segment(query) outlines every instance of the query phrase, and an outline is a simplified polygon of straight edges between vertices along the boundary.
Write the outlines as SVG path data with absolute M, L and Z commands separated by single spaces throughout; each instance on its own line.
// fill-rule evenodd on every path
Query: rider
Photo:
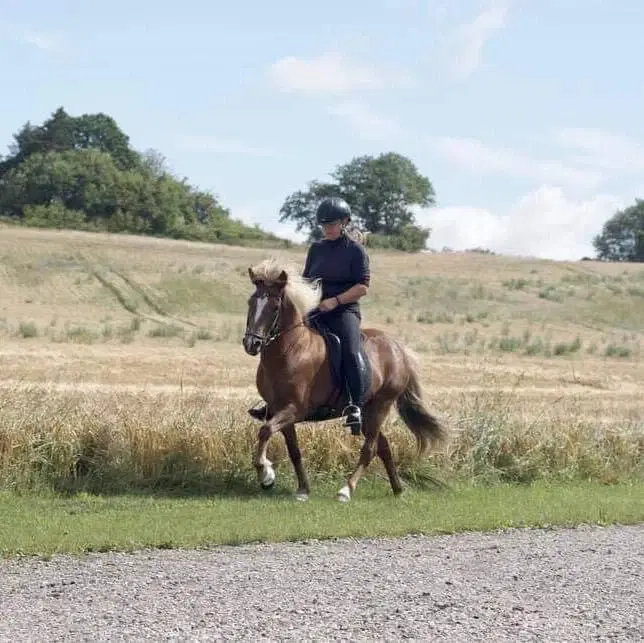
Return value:
M 337 197 L 323 199 L 316 211 L 316 222 L 322 227 L 324 238 L 311 244 L 306 258 L 303 277 L 307 279 L 321 279 L 322 297 L 317 309 L 318 318 L 330 331 L 338 336 L 341 342 L 343 368 L 347 383 L 349 402 L 347 409 L 346 426 L 350 427 L 354 435 L 359 434 L 362 425 L 361 404 L 361 382 L 359 354 L 361 338 L 360 325 L 362 318 L 358 300 L 367 293 L 370 282 L 369 257 L 363 245 L 349 236 L 346 228 L 351 219 L 351 210 L 346 201 Z M 249 411 L 254 418 L 265 419 L 266 406 Z

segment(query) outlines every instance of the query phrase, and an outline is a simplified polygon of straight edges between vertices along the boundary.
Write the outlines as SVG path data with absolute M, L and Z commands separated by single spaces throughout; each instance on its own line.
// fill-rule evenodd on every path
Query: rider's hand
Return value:
M 321 301 L 318 307 L 322 312 L 328 312 L 334 309 L 339 305 L 335 297 L 331 297 Z

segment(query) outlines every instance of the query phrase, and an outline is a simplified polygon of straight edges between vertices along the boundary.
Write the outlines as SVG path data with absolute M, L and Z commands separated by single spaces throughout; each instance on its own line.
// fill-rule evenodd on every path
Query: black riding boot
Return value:
M 358 405 L 350 404 L 344 409 L 343 413 L 346 412 L 345 426 L 350 427 L 352 435 L 357 436 L 361 434 L 362 424 L 362 416 L 361 409 Z
M 345 426 L 350 427 L 352 435 L 357 436 L 361 434 L 362 426 L 362 415 L 361 408 L 359 403 L 360 399 L 361 387 L 360 374 L 359 371 L 357 373 L 351 372 L 348 376 L 345 382 L 345 386 L 347 401 L 347 405 L 343 411 L 343 416 L 346 412 Z

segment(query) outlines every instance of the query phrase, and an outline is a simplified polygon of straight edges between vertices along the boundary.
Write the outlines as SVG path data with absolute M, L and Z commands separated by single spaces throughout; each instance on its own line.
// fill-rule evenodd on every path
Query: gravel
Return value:
M 33 558 L 0 560 L 0 641 L 81 640 L 85 641 L 204 640 L 396 640 L 627 641 L 644 639 L 644 525 L 625 527 L 501 531 L 429 537 L 319 541 L 225 547 L 193 551 L 170 550 L 61 556 L 45 561 Z

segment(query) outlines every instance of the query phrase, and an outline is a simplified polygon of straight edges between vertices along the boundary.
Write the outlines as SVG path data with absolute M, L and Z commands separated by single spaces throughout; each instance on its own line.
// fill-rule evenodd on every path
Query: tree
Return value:
M 14 137 L 14 142 L 10 147 L 10 156 L 0 163 L 0 180 L 11 170 L 15 168 L 34 154 L 89 149 L 105 152 L 111 156 L 118 169 L 125 170 L 132 169 L 138 166 L 141 157 L 129 146 L 129 137 L 124 134 L 112 118 L 102 113 L 92 114 L 84 114 L 78 117 L 71 117 L 61 106 L 40 126 L 32 126 L 28 121 Z
M 324 198 L 333 196 L 337 196 L 339 192 L 336 185 L 311 181 L 306 191 L 297 191 L 288 196 L 280 210 L 280 222 L 290 220 L 296 223 L 296 231 L 299 231 L 308 229 L 310 238 L 315 239 L 320 238 L 320 232 L 315 219 L 315 212 L 317 204 Z
M 98 113 L 72 117 L 61 106 L 40 127 L 27 123 L 14 136 L 9 156 L 0 160 L 0 217 L 24 225 L 146 234 L 216 242 L 249 243 L 288 246 L 289 242 L 253 226 L 231 219 L 229 210 L 221 205 L 216 196 L 191 186 L 186 179 L 179 179 L 173 175 L 163 154 L 152 149 L 141 154 L 130 147 L 129 138 L 109 115 Z
M 84 211 L 86 222 L 94 222 L 111 217 L 117 208 L 120 174 L 109 154 L 91 150 L 75 151 L 36 153 L 30 154 L 26 160 L 6 175 L 3 188 L 0 192 L 0 213 L 18 219 L 25 219 L 27 206 L 45 206 L 55 205 L 74 211 Z M 39 215 L 43 214 L 44 210 L 39 210 Z
M 55 227 L 64 227 L 71 221 L 75 221 L 78 227 L 116 231 L 122 230 L 145 234 L 180 236 L 183 230 L 201 228 L 202 232 L 212 232 L 227 225 L 229 214 L 212 195 L 201 192 L 165 173 L 154 174 L 153 170 L 145 167 L 126 171 L 119 170 L 110 154 L 96 150 L 83 149 L 60 152 L 33 153 L 22 163 L 7 174 L 0 196 L 0 213 L 34 225 L 47 225 L 48 220 Z
M 623 210 L 617 211 L 604 225 L 601 233 L 594 238 L 593 243 L 599 260 L 611 261 L 644 262 L 644 200 L 636 199 L 635 204 Z
M 374 157 L 368 155 L 356 157 L 346 164 L 338 166 L 331 175 L 333 182 L 325 183 L 314 181 L 310 182 L 307 189 L 293 193 L 285 201 L 280 211 L 280 222 L 293 221 L 297 230 L 308 229 L 310 239 L 318 238 L 319 232 L 315 219 L 315 207 L 322 198 L 329 196 L 341 196 L 351 205 L 358 227 L 370 233 L 373 245 L 410 250 L 418 250 L 423 248 L 430 233 L 429 229 L 416 226 L 412 206 L 429 207 L 435 204 L 435 192 L 430 180 L 419 173 L 412 161 L 399 154 L 391 152 Z
M 140 162 L 142 167 L 150 172 L 153 176 L 158 177 L 167 174 L 171 174 L 168 165 L 167 158 L 162 153 L 155 149 L 149 148 L 140 155 Z

